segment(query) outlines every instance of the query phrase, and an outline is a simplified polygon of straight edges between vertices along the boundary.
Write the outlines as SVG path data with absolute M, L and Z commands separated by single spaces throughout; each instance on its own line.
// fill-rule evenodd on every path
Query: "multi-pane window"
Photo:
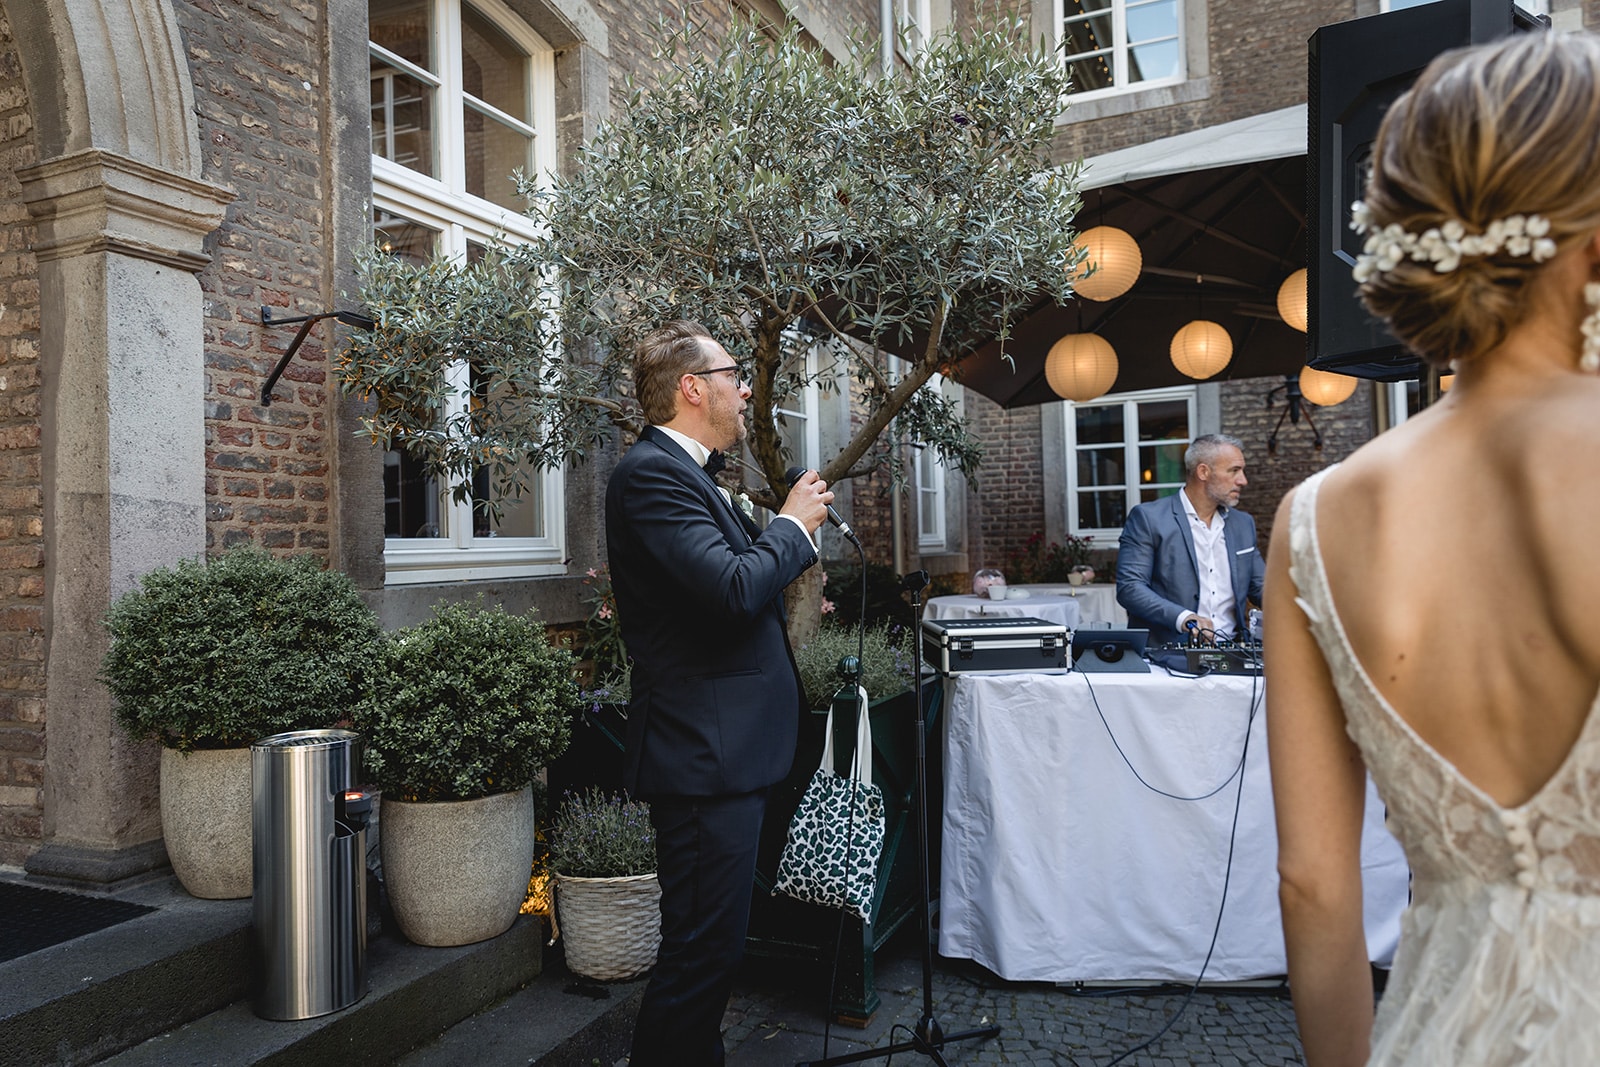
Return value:
M 1110 397 L 1100 401 L 1065 405 L 1067 419 L 1069 520 L 1074 534 L 1116 535 L 1133 506 L 1175 493 L 1184 483 L 1183 453 L 1194 435 L 1195 393 L 1191 386 Z
M 534 88 L 549 65 L 548 47 L 497 0 L 369 0 L 369 15 L 373 154 L 377 158 L 438 182 L 447 191 L 483 199 L 514 212 L 523 208 L 510 177 L 517 170 L 533 175 L 539 168 L 536 109 L 547 102 Z
M 1070 72 L 1073 94 L 1147 87 L 1179 81 L 1184 77 L 1182 28 L 1183 20 L 1182 0 L 1055 0 L 1060 53 Z
M 494 241 L 528 239 L 535 233 L 511 182 L 513 170 L 537 177 L 553 170 L 554 88 L 551 49 L 500 0 L 369 0 L 374 239 L 387 252 L 418 262 L 435 255 L 472 261 Z M 560 573 L 564 554 L 561 470 L 531 471 L 531 491 L 518 498 L 494 501 L 486 472 L 475 477 L 469 499 L 459 501 L 409 454 L 390 450 L 384 464 L 385 560 L 389 584 Z M 497 387 L 464 361 L 448 369 L 449 417 Z
M 774 406 L 774 418 L 780 443 L 790 464 L 815 469 L 820 465 L 820 436 L 817 416 L 820 394 L 816 379 L 818 368 L 818 354 L 816 346 L 809 346 L 794 366 L 785 367 L 785 371 L 806 383 L 794 389 Z
M 932 36 L 931 0 L 895 0 L 895 15 L 903 50 L 913 58 L 926 47 Z
M 943 551 L 947 546 L 946 513 L 946 471 L 935 448 L 920 444 L 915 446 L 915 472 L 918 524 L 918 542 L 921 549 Z

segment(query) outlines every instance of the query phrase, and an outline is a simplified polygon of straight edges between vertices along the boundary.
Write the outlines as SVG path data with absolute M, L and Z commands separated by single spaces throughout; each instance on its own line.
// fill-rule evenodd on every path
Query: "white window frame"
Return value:
M 935 448 L 925 442 L 907 441 L 912 453 L 912 491 L 914 498 L 914 520 L 916 524 L 918 550 L 926 554 L 929 549 L 941 553 L 949 550 L 947 511 L 948 498 L 947 489 L 949 470 Z M 891 354 L 887 360 L 892 383 L 898 383 L 908 372 L 910 365 L 899 357 Z M 943 395 L 946 378 L 935 372 L 921 388 Z M 934 529 L 924 534 L 923 527 L 924 515 L 934 515 Z
M 1081 407 L 1100 407 L 1118 404 L 1123 405 L 1125 489 L 1127 493 L 1125 511 L 1131 511 L 1140 501 L 1142 487 L 1138 480 L 1140 443 L 1137 434 L 1137 409 L 1139 404 L 1182 399 L 1188 403 L 1188 422 L 1191 442 L 1195 436 L 1198 411 L 1197 386 L 1177 386 L 1167 388 L 1115 394 L 1080 404 L 1065 401 L 1061 405 L 1064 423 L 1067 511 L 1068 529 L 1074 536 L 1091 536 L 1101 545 L 1120 543 L 1121 527 L 1083 527 L 1079 520 L 1077 445 L 1075 411 Z
M 927 47 L 932 38 L 932 0 L 895 0 L 894 11 L 897 31 L 897 47 L 904 59 L 913 60 Z
M 819 363 L 817 345 L 811 345 L 805 351 L 802 370 L 807 383 L 797 392 L 804 409 L 785 407 L 780 403 L 774 403 L 774 420 L 788 423 L 799 422 L 799 432 L 797 436 L 802 454 L 791 457 L 792 463 L 814 470 L 820 465 L 820 423 L 819 416 L 821 391 L 816 379 Z
M 913 445 L 915 456 L 917 501 L 918 549 L 944 551 L 948 545 L 946 480 L 948 472 L 936 449 L 930 445 L 919 443 Z
M 1141 0 L 1111 0 L 1114 41 L 1110 50 L 1113 61 L 1113 85 L 1104 88 L 1072 92 L 1068 99 L 1073 103 L 1123 95 L 1159 87 L 1180 84 L 1188 79 L 1187 6 L 1204 0 L 1175 0 L 1176 28 L 1175 41 L 1178 57 L 1177 72 L 1171 76 L 1128 83 L 1127 5 Z M 1050 0 L 1053 15 L 1052 34 L 1058 60 L 1066 67 L 1069 58 L 1062 52 L 1064 21 L 1066 17 L 1064 0 Z
M 432 47 L 439 72 L 430 74 L 369 42 L 369 49 L 389 63 L 437 87 L 432 117 L 436 178 L 374 155 L 372 208 L 408 218 L 438 232 L 438 253 L 453 259 L 465 258 L 469 245 L 533 239 L 539 232 L 527 217 L 466 191 L 463 108 L 487 111 L 501 121 L 517 121 L 463 93 L 460 60 L 462 37 L 460 3 L 469 2 L 529 56 L 534 167 L 540 180 L 547 180 L 555 168 L 554 56 L 549 45 L 500 0 L 431 0 Z M 447 489 L 440 489 L 441 536 L 430 538 L 385 537 L 386 584 L 390 586 L 503 578 L 533 577 L 566 573 L 564 468 L 541 469 L 534 491 L 540 494 L 546 532 L 541 537 L 475 537 L 471 502 L 457 503 Z M 461 405 L 469 371 L 463 363 L 446 371 L 453 404 Z

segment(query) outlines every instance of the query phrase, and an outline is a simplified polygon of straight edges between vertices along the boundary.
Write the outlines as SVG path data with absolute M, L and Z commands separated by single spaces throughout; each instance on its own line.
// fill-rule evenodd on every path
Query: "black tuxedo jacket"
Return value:
M 634 795 L 716 796 L 754 791 L 781 781 L 791 768 L 803 700 L 786 633 L 781 591 L 817 559 L 815 547 L 800 526 L 785 519 L 760 530 L 722 496 L 714 482 L 671 437 L 650 426 L 619 463 L 606 488 L 606 531 L 610 569 L 622 634 L 632 665 L 624 785 Z

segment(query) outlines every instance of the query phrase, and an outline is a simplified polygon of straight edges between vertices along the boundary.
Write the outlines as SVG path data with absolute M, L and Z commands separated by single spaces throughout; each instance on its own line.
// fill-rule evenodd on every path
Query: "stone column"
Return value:
M 221 222 L 230 191 L 106 151 L 85 149 L 18 171 L 24 201 L 37 221 L 44 407 L 41 417 L 47 588 L 46 679 L 48 706 L 42 847 L 25 864 L 30 872 L 102 883 L 162 864 L 154 746 L 129 742 L 113 721 L 109 694 L 96 678 L 107 642 L 101 619 L 112 601 L 149 570 L 205 551 L 204 347 L 202 290 L 194 274 L 210 261 L 202 242 Z

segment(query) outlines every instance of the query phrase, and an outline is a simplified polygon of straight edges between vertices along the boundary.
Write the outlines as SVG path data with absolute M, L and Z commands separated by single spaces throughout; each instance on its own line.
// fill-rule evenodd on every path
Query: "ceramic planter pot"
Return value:
M 250 750 L 246 748 L 182 751 L 162 748 L 160 762 L 160 809 L 165 845 L 173 870 L 186 892 L 205 899 L 238 899 L 252 896 L 252 792 Z
M 515 921 L 527 890 L 535 847 L 534 803 L 531 787 L 468 801 L 423 803 L 383 799 L 380 814 L 380 841 L 385 883 L 393 912 L 403 934 L 414 943 L 431 946 L 454 946 L 478 942 L 504 933 Z

